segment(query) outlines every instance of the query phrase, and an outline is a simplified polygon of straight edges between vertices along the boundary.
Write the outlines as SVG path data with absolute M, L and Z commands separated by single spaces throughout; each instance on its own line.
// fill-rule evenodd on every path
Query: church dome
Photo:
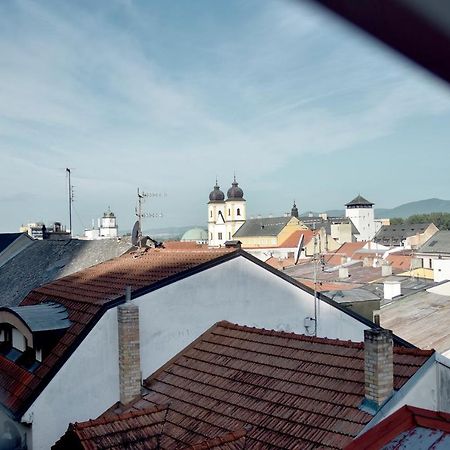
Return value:
M 207 242 L 208 238 L 208 232 L 201 228 L 194 228 L 189 230 L 184 233 L 181 239 L 182 242 L 195 242 L 200 243 Z
M 215 201 L 224 201 L 225 196 L 223 192 L 221 191 L 217 181 L 216 179 L 216 183 L 213 190 L 209 195 L 209 200 L 214 202 Z
M 297 205 L 296 207 L 296 204 L 294 200 L 293 206 L 291 210 L 291 216 L 294 217 L 298 218 L 299 217 Z
M 243 190 L 239 187 L 235 177 L 231 187 L 229 188 L 227 192 L 227 196 L 229 200 L 235 199 L 239 200 L 243 200 Z

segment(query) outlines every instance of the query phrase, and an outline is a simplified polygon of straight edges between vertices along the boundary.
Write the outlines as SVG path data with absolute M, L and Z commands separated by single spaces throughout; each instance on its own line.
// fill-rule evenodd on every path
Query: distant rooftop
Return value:
M 450 230 L 443 230 L 436 233 L 418 249 L 418 252 L 423 253 L 433 253 L 450 254 Z
M 366 199 L 360 195 L 359 195 L 356 197 L 351 201 L 345 205 L 346 207 L 359 206 L 372 206 L 375 204 L 371 202 L 370 202 Z

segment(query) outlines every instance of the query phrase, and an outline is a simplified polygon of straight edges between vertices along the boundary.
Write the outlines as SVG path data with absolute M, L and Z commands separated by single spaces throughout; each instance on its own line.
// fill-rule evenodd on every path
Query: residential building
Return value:
M 233 238 L 241 241 L 243 248 L 248 248 L 253 249 L 257 248 L 278 247 L 290 237 L 296 230 L 307 230 L 307 228 L 298 218 L 291 216 L 284 216 L 280 217 L 265 217 L 248 219 L 236 233 L 234 233 Z
M 129 403 L 115 403 L 98 419 L 80 424 L 70 425 L 68 431 L 53 448 L 57 450 L 72 445 L 75 449 L 83 440 L 86 447 L 106 449 L 105 443 L 118 441 L 128 446 L 136 446 L 154 442 L 149 448 L 219 448 L 298 449 L 329 448 L 342 449 L 367 427 L 384 417 L 384 412 L 396 410 L 412 399 L 431 408 L 436 405 L 437 389 L 444 389 L 432 376 L 438 365 L 434 351 L 393 347 L 391 333 L 387 330 L 365 330 L 364 343 L 328 339 L 236 325 L 223 321 L 213 326 L 144 381 L 142 393 Z M 143 424 L 135 434 L 126 426 L 131 422 Z
M 450 260 L 450 230 L 443 230 L 437 232 L 421 246 L 418 248 L 415 256 L 422 261 L 422 267 L 425 268 L 434 269 L 435 263 L 440 260 Z
M 246 221 L 246 201 L 243 197 L 243 190 L 239 187 L 235 176 L 232 185 L 227 192 L 227 198 L 225 201 L 225 195 L 220 189 L 217 180 L 213 190 L 209 195 L 208 210 L 208 229 L 209 245 L 215 247 L 224 245 L 226 241 L 232 240 L 235 233 Z
M 211 324 L 223 319 L 259 327 L 361 342 L 365 328 L 376 327 L 373 323 L 320 294 L 315 297 L 313 291 L 240 249 L 226 248 L 210 249 L 200 246 L 194 250 L 147 248 L 137 250 L 33 289 L 19 306 L 1 308 L 0 324 L 2 340 L 0 355 L 0 424 L 8 417 L 27 440 L 29 449 L 48 449 L 66 429 L 68 423 L 96 417 L 121 398 L 120 373 L 124 367 L 119 368 L 119 335 L 130 333 L 136 338 L 136 328 L 130 329 L 126 320 L 135 318 L 139 308 L 139 351 L 134 348 L 127 349 L 133 362 L 139 354 L 139 367 L 133 371 L 134 378 L 151 374 L 205 331 Z M 63 323 L 56 324 L 47 320 L 51 308 L 57 308 Z M 397 345 L 411 346 L 403 340 L 393 336 Z M 132 309 L 126 314 L 128 304 Z
M 406 224 L 387 225 L 383 225 L 374 237 L 374 242 L 391 247 L 404 247 L 410 249 L 417 249 L 422 245 L 436 233 L 440 230 L 432 223 L 424 223 L 412 224 L 404 223 Z

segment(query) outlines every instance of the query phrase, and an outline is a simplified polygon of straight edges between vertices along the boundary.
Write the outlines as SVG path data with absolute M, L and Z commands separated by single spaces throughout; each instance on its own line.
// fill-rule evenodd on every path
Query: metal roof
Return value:
M 433 223 L 429 222 L 427 223 L 405 224 L 387 225 L 383 225 L 377 233 L 374 238 L 374 242 L 384 244 L 397 245 L 401 245 L 404 240 L 409 237 L 414 236 L 419 233 L 424 233 L 426 229 Z
M 261 218 L 249 219 L 240 227 L 236 233 L 234 233 L 233 238 L 256 236 L 277 236 L 292 218 L 292 216 L 288 216 L 284 217 L 267 217 Z
M 443 230 L 436 233 L 427 241 L 419 248 L 418 253 L 441 253 L 450 254 L 450 230 Z
M 12 243 L 24 233 L 0 233 L 0 253 L 4 250 Z
M 1 308 L 6 311 L 10 311 L 20 318 L 28 327 L 32 332 L 51 331 L 60 330 L 68 328 L 71 324 L 70 320 L 68 318 L 68 311 L 63 305 L 52 302 L 41 303 L 41 304 L 26 306 L 9 307 Z

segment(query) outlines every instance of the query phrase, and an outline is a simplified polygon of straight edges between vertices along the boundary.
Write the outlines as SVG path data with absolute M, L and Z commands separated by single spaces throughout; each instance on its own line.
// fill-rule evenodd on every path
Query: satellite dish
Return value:
M 301 234 L 297 248 L 295 252 L 295 265 L 297 264 L 300 257 L 303 245 L 304 239 L 304 234 Z
M 136 221 L 132 229 L 131 236 L 131 241 L 133 246 L 138 246 L 139 244 L 140 230 L 139 221 Z

